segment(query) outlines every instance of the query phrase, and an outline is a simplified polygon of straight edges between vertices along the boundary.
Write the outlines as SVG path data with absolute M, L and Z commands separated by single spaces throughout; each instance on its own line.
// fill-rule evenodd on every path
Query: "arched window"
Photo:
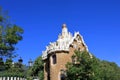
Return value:
M 57 60 L 56 61 L 56 56 L 55 53 L 52 57 L 53 62 L 52 60 L 53 64 L 56 64 Z

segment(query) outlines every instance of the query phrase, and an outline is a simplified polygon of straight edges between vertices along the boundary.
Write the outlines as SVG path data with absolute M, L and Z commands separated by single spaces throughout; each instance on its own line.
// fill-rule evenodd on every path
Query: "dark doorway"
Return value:
M 66 80 L 66 78 L 64 74 L 61 74 L 60 76 L 60 80 Z

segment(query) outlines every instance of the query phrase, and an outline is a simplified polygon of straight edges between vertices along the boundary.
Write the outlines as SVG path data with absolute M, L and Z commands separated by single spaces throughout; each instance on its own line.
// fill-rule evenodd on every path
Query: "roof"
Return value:
M 42 52 L 42 58 L 43 60 L 47 59 L 48 54 L 50 54 L 57 51 L 65 51 L 69 52 L 69 48 L 72 43 L 74 39 L 78 40 L 77 37 L 78 36 L 82 39 L 80 40 L 85 46 L 88 52 L 88 49 L 85 43 L 84 42 L 83 38 L 82 37 L 79 33 L 80 32 L 75 32 L 73 37 L 72 34 L 69 32 L 68 31 L 66 25 L 67 24 L 63 24 L 62 28 L 62 32 L 58 37 L 57 41 L 53 42 L 49 42 L 51 43 L 47 46 L 46 45 L 46 50 Z M 64 26 L 66 27 L 63 27 Z

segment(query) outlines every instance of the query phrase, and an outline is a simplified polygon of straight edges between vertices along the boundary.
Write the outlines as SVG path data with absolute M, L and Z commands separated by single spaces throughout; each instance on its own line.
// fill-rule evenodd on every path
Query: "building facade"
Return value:
M 66 25 L 67 24 L 63 24 L 62 27 L 62 31 L 60 35 L 58 37 L 57 41 L 55 42 L 50 43 L 47 47 L 46 45 L 46 50 L 42 52 L 43 54 L 42 53 L 42 58 L 44 61 L 44 80 L 65 80 L 65 76 L 66 76 L 65 72 L 66 68 L 65 66 L 67 62 L 72 62 L 72 58 L 71 58 L 74 53 L 75 50 L 85 51 L 84 50 L 88 51 L 88 49 L 82 37 L 79 33 L 80 32 L 75 32 L 73 36 L 70 32 L 69 33 Z

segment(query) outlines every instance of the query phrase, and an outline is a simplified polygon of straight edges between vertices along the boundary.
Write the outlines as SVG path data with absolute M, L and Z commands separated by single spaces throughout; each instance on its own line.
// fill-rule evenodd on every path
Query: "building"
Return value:
M 73 37 L 72 34 L 69 32 L 68 31 L 66 24 L 63 24 L 62 27 L 62 33 L 58 36 L 58 40 L 55 42 L 50 43 L 47 47 L 46 45 L 46 49 L 47 50 L 43 51 L 42 58 L 44 61 L 44 80 L 66 80 L 64 79 L 66 75 L 65 76 L 65 71 L 66 69 L 65 64 L 68 62 L 72 62 L 72 59 L 71 58 L 74 53 L 75 50 L 85 51 L 84 50 L 88 51 L 88 49 L 82 37 L 79 33 L 80 32 L 75 32 Z

